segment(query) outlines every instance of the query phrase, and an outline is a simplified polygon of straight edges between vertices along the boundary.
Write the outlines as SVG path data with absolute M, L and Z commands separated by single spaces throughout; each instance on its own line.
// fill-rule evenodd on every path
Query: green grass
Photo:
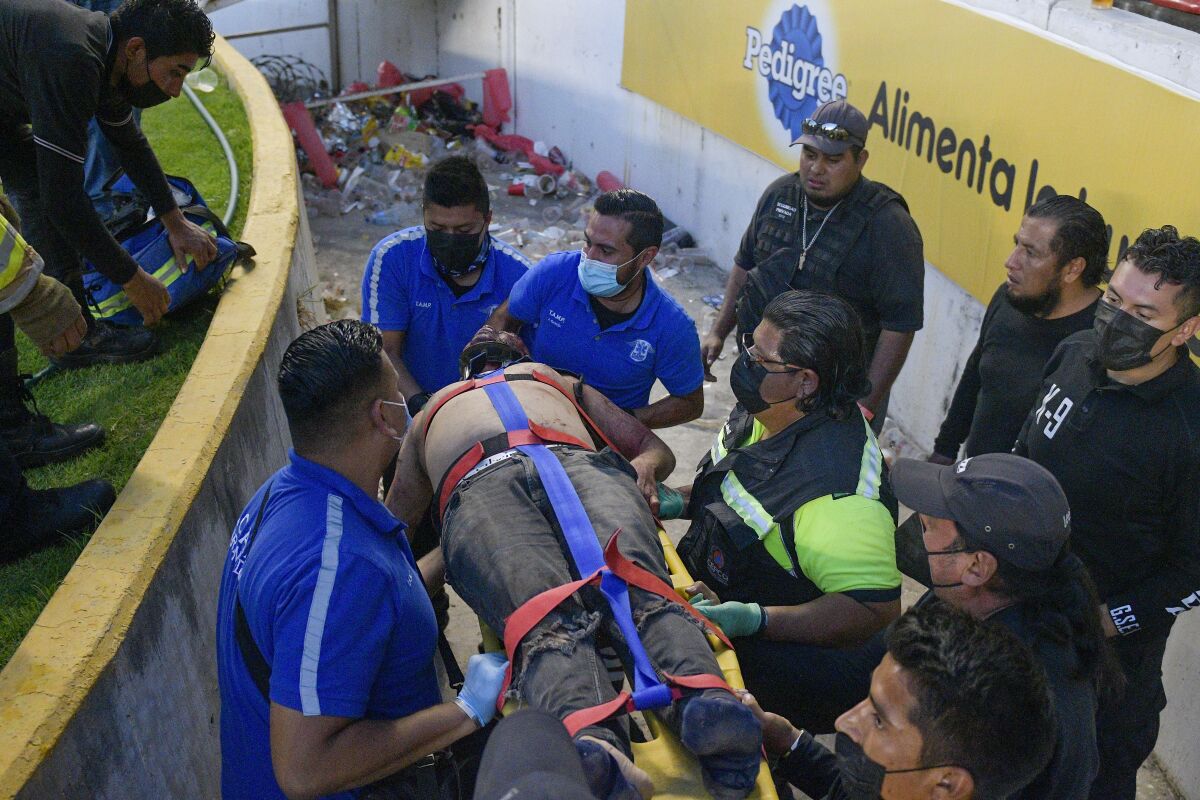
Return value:
M 95 477 L 107 478 L 120 492 L 151 441 L 185 379 L 206 332 L 216 305 L 216 298 L 210 298 L 167 318 L 156 329 L 162 344 L 162 354 L 142 364 L 97 367 L 56 373 L 35 387 L 34 394 L 40 411 L 56 422 L 100 422 L 108 434 L 104 445 L 68 462 L 25 471 L 26 480 L 36 489 L 64 486 Z M 146 111 L 141 122 L 165 172 L 190 178 L 217 214 L 223 215 L 230 193 L 228 166 L 217 141 L 186 97 Z M 88 537 L 79 537 L 0 567 L 0 666 L 6 663 L 85 545 Z M 247 120 L 237 95 L 223 82 L 213 93 L 199 95 L 230 141 L 240 171 L 238 208 L 229 228 L 236 237 L 244 225 L 251 175 L 251 139 Z M 20 333 L 18 337 L 21 372 L 35 373 L 48 363 Z

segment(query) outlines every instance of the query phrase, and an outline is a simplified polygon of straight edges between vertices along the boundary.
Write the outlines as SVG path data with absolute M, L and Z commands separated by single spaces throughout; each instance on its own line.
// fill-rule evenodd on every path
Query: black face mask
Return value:
M 1096 309 L 1094 320 L 1094 329 L 1099 336 L 1099 356 L 1105 369 L 1119 372 L 1137 368 L 1149 363 L 1162 352 L 1153 353 L 1152 348 L 1159 338 L 1181 326 L 1164 331 L 1152 326 L 1101 299 Z
M 788 397 L 782 400 L 773 402 L 763 399 L 760 392 L 761 386 L 769 373 L 762 364 L 751 360 L 747 352 L 742 352 L 731 369 L 730 385 L 737 401 L 751 414 L 761 413 L 776 404 L 793 401 L 795 397 Z
M 132 86 L 127 74 L 122 76 L 118 83 L 119 90 L 129 104 L 134 107 L 144 109 L 159 105 L 172 98 L 160 88 L 151 78 L 147 64 L 146 69 L 146 83 L 139 87 Z
M 868 757 L 860 746 L 846 734 L 839 732 L 835 734 L 835 753 L 838 761 L 840 785 L 845 797 L 851 800 L 878 800 L 881 796 L 882 788 L 886 775 L 913 772 L 941 768 L 948 765 L 940 765 L 888 770 Z
M 481 268 L 486 261 L 490 251 L 490 239 L 485 235 L 481 244 L 481 233 L 452 233 L 426 229 L 426 235 L 428 247 L 437 267 L 442 274 L 449 277 L 460 277 Z

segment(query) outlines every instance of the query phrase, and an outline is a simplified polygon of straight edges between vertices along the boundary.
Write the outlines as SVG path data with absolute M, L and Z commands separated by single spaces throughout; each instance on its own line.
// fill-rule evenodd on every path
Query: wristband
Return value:
M 456 706 L 466 714 L 468 718 L 472 720 L 478 726 L 482 727 L 482 722 L 480 719 L 465 701 L 460 698 L 462 697 L 457 697 L 452 701 Z
M 768 614 L 766 606 L 760 606 L 761 614 L 761 618 L 758 629 L 756 630 L 755 635 L 762 635 L 766 630 L 768 622 Z

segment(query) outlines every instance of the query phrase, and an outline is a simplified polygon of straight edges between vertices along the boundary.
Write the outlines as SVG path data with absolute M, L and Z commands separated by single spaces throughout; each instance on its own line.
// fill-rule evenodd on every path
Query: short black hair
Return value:
M 487 184 L 475 163 L 465 156 L 457 155 L 444 158 L 436 162 L 428 171 L 424 184 L 423 204 L 427 206 L 431 204 L 449 208 L 472 205 L 486 216 L 490 210 L 490 199 Z
M 125 0 L 110 17 L 116 39 L 123 41 L 136 36 L 145 40 L 148 59 L 191 53 L 197 54 L 203 66 L 207 66 L 211 58 L 215 36 L 210 19 L 194 0 Z
M 593 206 L 596 213 L 603 216 L 616 217 L 629 223 L 631 227 L 626 240 L 636 254 L 650 247 L 657 247 L 661 245 L 664 226 L 663 214 L 653 199 L 641 192 L 628 188 L 622 188 L 599 195 Z
M 1123 254 L 1122 259 L 1128 261 L 1144 273 L 1155 274 L 1159 276 L 1154 288 L 1160 289 L 1164 283 L 1183 287 L 1175 303 L 1181 312 L 1180 322 L 1200 313 L 1200 240 L 1194 237 L 1181 237 L 1175 226 L 1167 225 L 1161 228 L 1144 230 L 1137 239 Z
M 296 450 L 324 449 L 325 445 L 338 442 L 338 434 L 354 434 L 351 415 L 376 397 L 385 374 L 381 366 L 382 336 L 375 326 L 356 320 L 346 319 L 328 323 L 301 334 L 286 349 L 278 371 L 278 387 Z
M 763 319 L 781 331 L 780 356 L 786 363 L 815 371 L 819 380 L 817 392 L 801 401 L 799 409 L 807 413 L 819 409 L 839 420 L 852 410 L 857 399 L 869 393 L 871 385 L 865 370 L 864 334 L 857 312 L 845 301 L 834 295 L 805 290 L 789 290 L 773 298 L 763 311 Z
M 1109 237 L 1104 218 L 1096 209 L 1078 198 L 1070 195 L 1055 195 L 1037 202 L 1025 212 L 1026 217 L 1051 220 L 1057 224 L 1057 229 L 1051 243 L 1052 250 L 1057 258 L 1060 267 L 1076 257 L 1082 257 L 1086 263 L 1080 277 L 1085 286 L 1094 287 L 1103 279 L 1107 269 L 1107 256 L 1109 245 Z
M 922 733 L 921 765 L 955 765 L 967 770 L 975 781 L 974 800 L 1005 798 L 1040 774 L 1052 756 L 1057 727 L 1045 673 L 1029 649 L 1004 627 L 975 619 L 947 603 L 934 600 L 912 608 L 895 622 L 887 636 L 887 651 L 903 670 L 907 687 L 915 699 L 908 718 Z

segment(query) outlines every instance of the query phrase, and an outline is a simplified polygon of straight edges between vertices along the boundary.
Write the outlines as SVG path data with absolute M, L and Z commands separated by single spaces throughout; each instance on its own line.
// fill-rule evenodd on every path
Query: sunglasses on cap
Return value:
M 804 119 L 802 127 L 805 134 L 814 135 L 819 135 L 832 141 L 850 141 L 861 143 L 861 138 L 836 123 L 821 123 L 812 118 Z

